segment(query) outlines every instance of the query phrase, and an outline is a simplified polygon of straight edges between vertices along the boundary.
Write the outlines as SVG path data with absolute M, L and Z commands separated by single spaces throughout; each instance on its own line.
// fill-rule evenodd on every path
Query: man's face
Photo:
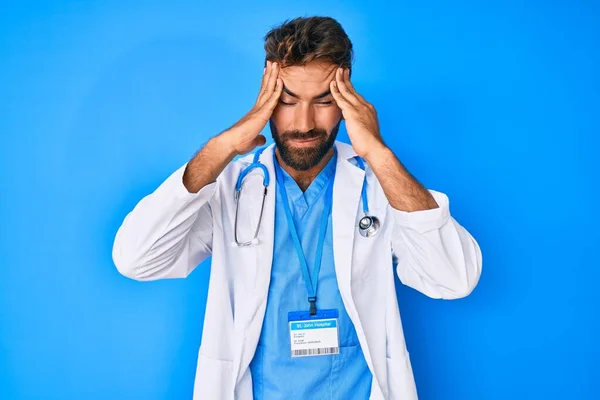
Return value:
M 330 82 L 334 79 L 337 66 L 333 64 L 315 61 L 304 66 L 292 66 L 281 69 L 280 76 L 283 81 L 284 87 L 283 92 L 270 120 L 270 129 L 278 150 L 285 164 L 296 170 L 303 171 L 310 169 L 319 163 L 332 147 L 335 141 L 341 120 L 341 110 L 337 106 L 329 90 Z

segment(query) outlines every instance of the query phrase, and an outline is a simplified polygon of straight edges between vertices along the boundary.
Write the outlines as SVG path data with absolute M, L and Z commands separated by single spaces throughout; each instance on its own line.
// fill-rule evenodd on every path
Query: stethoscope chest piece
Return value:
M 359 232 L 362 236 L 367 238 L 375 236 L 379 232 L 380 228 L 380 222 L 378 218 L 374 216 L 366 215 L 360 219 L 359 224 Z

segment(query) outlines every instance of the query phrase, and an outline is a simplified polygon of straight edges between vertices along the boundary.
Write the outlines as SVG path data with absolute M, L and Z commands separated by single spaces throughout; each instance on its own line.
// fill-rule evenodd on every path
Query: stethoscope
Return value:
M 250 246 L 258 243 L 258 235 L 261 225 L 268 188 L 270 184 L 270 178 L 269 173 L 265 165 L 260 162 L 259 158 L 265 148 L 261 148 L 255 154 L 252 163 L 242 170 L 237 180 L 235 188 L 234 196 L 236 203 L 236 208 L 234 220 L 234 245 L 240 247 Z M 263 174 L 263 184 L 264 188 L 259 219 L 252 239 L 245 242 L 240 242 L 238 238 L 238 214 L 241 195 L 241 191 L 245 177 L 252 171 L 257 168 L 262 170 Z M 366 188 L 366 173 L 361 192 L 364 216 L 359 221 L 358 226 L 358 230 L 362 237 L 369 238 L 374 236 L 380 231 L 380 220 L 375 216 L 369 214 L 368 203 Z M 357 157 L 357 163 L 362 170 L 366 172 L 364 161 L 359 157 Z

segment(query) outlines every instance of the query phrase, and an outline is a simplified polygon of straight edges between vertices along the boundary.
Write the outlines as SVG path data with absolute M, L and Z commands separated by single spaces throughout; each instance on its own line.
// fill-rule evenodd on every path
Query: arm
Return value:
M 349 71 L 339 69 L 330 85 L 331 92 L 345 119 L 348 135 L 357 154 L 365 159 L 377 177 L 388 200 L 393 222 L 392 237 L 392 250 L 399 278 L 405 284 L 433 298 L 453 299 L 467 296 L 477 284 L 481 273 L 481 250 L 473 237 L 450 216 L 448 199 L 444 194 L 426 190 L 412 177 L 382 140 L 375 108 L 354 90 L 349 78 Z
M 454 299 L 464 297 L 471 293 L 479 281 L 482 260 L 481 251 L 475 239 L 450 216 L 448 196 L 438 192 L 429 191 L 410 175 L 390 149 L 383 146 L 367 153 L 366 160 L 377 177 L 390 204 L 389 209 L 393 220 L 392 239 L 392 248 L 399 278 L 405 284 L 433 298 Z
M 365 153 L 365 159 L 370 166 L 380 182 L 388 200 L 393 208 L 409 212 L 434 209 L 439 207 L 432 194 L 419 183 L 404 167 L 389 148 L 382 144 Z
M 282 81 L 278 77 L 278 66 L 268 62 L 264 72 L 260 92 L 255 105 L 243 118 L 230 128 L 212 139 L 184 166 L 176 171 L 151 194 L 142 199 L 125 218 L 116 235 L 113 247 L 113 260 L 120 273 L 135 280 L 146 281 L 167 278 L 180 278 L 188 276 L 194 268 L 211 254 L 213 239 L 213 224 L 210 200 L 217 189 L 218 176 L 236 155 L 244 154 L 265 143 L 266 139 L 260 133 L 272 114 L 283 87 Z
M 113 250 L 113 260 L 120 273 L 135 280 L 146 281 L 167 278 L 182 278 L 188 276 L 194 268 L 211 254 L 212 246 L 212 213 L 209 201 L 216 191 L 216 178 L 233 157 L 231 152 L 218 137 L 210 140 L 190 162 L 176 171 L 151 194 L 142 199 L 126 217 L 116 235 Z

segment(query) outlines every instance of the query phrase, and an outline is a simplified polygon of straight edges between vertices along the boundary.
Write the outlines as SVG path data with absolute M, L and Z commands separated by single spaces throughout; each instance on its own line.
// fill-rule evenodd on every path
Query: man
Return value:
M 481 271 L 481 252 L 474 238 L 450 216 L 448 198 L 442 193 L 425 189 L 407 171 L 382 139 L 375 109 L 354 88 L 349 79 L 353 46 L 341 26 L 334 19 L 315 17 L 293 19 L 270 31 L 265 38 L 266 66 L 256 104 L 238 123 L 213 138 L 188 162 L 170 176 L 157 190 L 140 201 L 125 219 L 116 236 L 113 253 L 115 264 L 123 275 L 142 281 L 188 276 L 199 263 L 213 255 L 203 335 L 199 353 L 194 392 L 194 399 L 417 399 L 417 395 L 396 298 L 393 272 L 403 283 L 433 298 L 452 299 L 468 296 L 478 282 Z M 260 133 L 268 122 L 275 142 L 256 157 L 261 166 L 245 174 L 239 194 L 234 195 L 240 174 L 253 163 L 254 153 L 234 161 L 235 156 L 247 154 L 267 142 Z M 345 123 L 351 146 L 335 140 L 342 119 Z M 269 180 L 265 197 L 263 167 Z M 377 217 L 378 222 L 361 220 L 365 215 Z

